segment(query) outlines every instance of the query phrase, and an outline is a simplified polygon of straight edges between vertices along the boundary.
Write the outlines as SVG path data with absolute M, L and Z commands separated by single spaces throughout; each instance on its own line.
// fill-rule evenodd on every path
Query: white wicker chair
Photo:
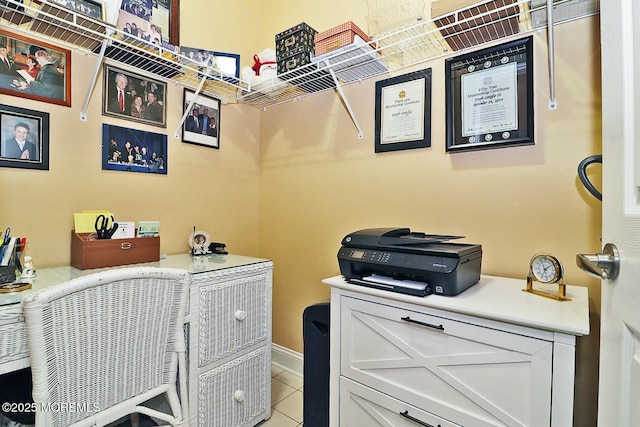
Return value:
M 102 426 L 133 413 L 142 413 L 173 425 L 188 425 L 184 324 L 189 288 L 189 274 L 181 270 L 144 267 L 134 267 L 106 271 L 88 275 L 59 285 L 44 289 L 24 298 L 23 306 L 33 378 L 33 397 L 36 404 L 36 427 Z M 166 395 L 171 412 L 165 412 L 142 405 L 153 397 Z

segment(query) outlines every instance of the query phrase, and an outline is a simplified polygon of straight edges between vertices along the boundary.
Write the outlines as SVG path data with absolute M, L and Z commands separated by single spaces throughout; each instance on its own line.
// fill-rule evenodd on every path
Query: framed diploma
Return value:
M 446 151 L 451 152 L 475 150 L 533 144 L 534 115 L 533 102 L 533 54 L 532 37 L 528 37 L 446 60 L 446 122 L 447 136 Z
M 375 129 L 375 152 L 384 152 L 417 148 L 431 147 L 431 68 L 403 75 L 376 82 Z

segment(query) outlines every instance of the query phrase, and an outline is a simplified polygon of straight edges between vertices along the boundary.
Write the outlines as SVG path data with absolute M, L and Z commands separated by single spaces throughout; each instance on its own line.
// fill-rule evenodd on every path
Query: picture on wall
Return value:
M 154 44 L 174 50 L 170 47 L 179 45 L 179 0 L 123 0 L 118 18 L 118 28 L 128 35 L 142 39 Z
M 68 8 L 75 11 L 96 19 L 104 21 L 105 17 L 104 15 L 105 11 L 103 7 L 103 2 L 96 0 L 49 0 L 49 2 L 58 4 Z
M 42 112 L 6 105 L 0 105 L 0 167 L 7 167 L 48 170 L 49 166 L 49 113 Z
M 199 72 L 199 78 L 202 78 L 205 67 L 211 67 L 211 71 L 210 76 L 218 78 L 236 84 L 239 82 L 240 70 L 240 55 L 236 54 L 206 50 L 192 47 L 180 47 L 180 52 L 185 58 L 181 59 L 182 63 L 188 67 L 197 67 Z
M 103 124 L 102 141 L 102 169 L 130 172 L 150 173 L 167 174 L 167 135 L 118 126 Z
M 451 152 L 477 150 L 534 144 L 533 64 L 533 52 L 532 37 L 527 37 L 445 60 L 446 102 L 446 126 L 447 134 L 446 151 Z
M 71 107 L 71 52 L 67 50 L 42 41 L 16 34 L 0 29 L 0 93 L 35 100 Z
M 196 97 L 194 91 L 184 88 L 184 110 L 188 110 L 182 130 L 182 141 L 186 142 L 218 149 L 220 148 L 220 109 L 221 101 L 217 99 L 200 94 Z
M 155 80 L 120 69 L 104 64 L 103 115 L 116 117 L 166 128 L 166 83 Z
M 375 153 L 419 148 L 431 147 L 431 69 L 429 68 L 376 82 L 375 113 Z

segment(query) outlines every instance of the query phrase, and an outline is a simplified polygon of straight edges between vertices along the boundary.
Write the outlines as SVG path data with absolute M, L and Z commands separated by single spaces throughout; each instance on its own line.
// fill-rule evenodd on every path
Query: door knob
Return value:
M 620 260 L 617 248 L 614 244 L 606 243 L 601 253 L 595 254 L 578 254 L 576 257 L 576 262 L 579 268 L 596 277 L 606 280 L 613 280 L 618 276 L 620 265 Z

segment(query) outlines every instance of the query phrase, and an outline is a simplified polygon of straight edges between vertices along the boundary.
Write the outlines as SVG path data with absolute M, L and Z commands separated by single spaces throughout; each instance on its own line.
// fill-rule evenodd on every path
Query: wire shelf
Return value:
M 172 50 L 129 35 L 109 24 L 45 0 L 23 4 L 23 0 L 1 0 L 0 5 L 0 23 L 19 32 L 36 33 L 49 40 L 67 45 L 71 48 L 100 56 L 103 49 L 105 58 L 134 67 L 193 89 L 200 87 L 202 93 L 219 99 L 224 103 L 244 103 L 263 110 L 286 102 L 295 101 L 312 94 L 336 88 L 336 84 L 344 85 L 384 74 L 388 74 L 463 50 L 520 35 L 534 30 L 531 19 L 532 12 L 546 11 L 546 4 L 532 8 L 530 0 L 490 0 L 428 20 L 416 20 L 414 24 L 381 35 L 370 41 L 356 40 L 353 44 L 314 58 L 311 63 L 279 75 L 270 81 L 254 86 L 235 77 L 222 75 L 210 66 L 199 64 L 179 53 L 178 49 Z M 557 0 L 554 6 L 569 2 L 582 2 L 590 0 Z M 393 22 L 379 25 L 397 25 Z

